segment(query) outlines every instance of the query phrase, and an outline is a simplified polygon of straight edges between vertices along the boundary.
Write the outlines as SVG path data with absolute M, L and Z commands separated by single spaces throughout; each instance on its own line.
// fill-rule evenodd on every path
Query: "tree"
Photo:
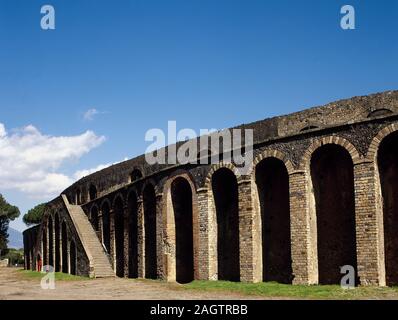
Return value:
M 23 217 L 23 221 L 26 225 L 31 226 L 29 225 L 39 224 L 41 221 L 44 214 L 46 204 L 44 203 L 42 203 L 29 210 Z
M 8 238 L 8 230 L 9 222 L 15 220 L 20 215 L 20 211 L 17 207 L 12 205 L 7 202 L 1 194 L 0 195 L 0 249 L 4 249 L 3 250 L 7 248 Z
M 9 265 L 13 266 L 16 264 L 20 265 L 24 263 L 24 258 L 23 249 L 9 249 L 7 253 L 6 253 L 4 257 L 5 259 L 9 259 Z

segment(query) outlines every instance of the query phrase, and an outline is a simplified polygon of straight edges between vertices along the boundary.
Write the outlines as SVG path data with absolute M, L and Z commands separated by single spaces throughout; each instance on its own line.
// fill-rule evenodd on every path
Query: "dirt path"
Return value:
M 42 290 L 40 284 L 40 279 L 27 279 L 19 273 L 18 269 L 6 268 L 0 268 L 0 300 L 88 300 L 166 300 L 171 299 L 180 300 L 191 299 L 189 300 L 248 299 L 254 299 L 257 297 L 250 297 L 232 293 L 208 292 L 178 289 L 178 285 L 159 282 L 149 282 L 137 280 L 116 278 L 85 280 L 63 281 L 57 280 L 55 290 Z

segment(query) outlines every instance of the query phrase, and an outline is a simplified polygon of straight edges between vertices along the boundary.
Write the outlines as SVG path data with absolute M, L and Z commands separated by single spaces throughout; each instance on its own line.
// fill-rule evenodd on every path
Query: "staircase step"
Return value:
M 65 195 L 62 195 L 65 205 L 68 211 L 72 221 L 79 236 L 87 255 L 89 258 L 91 267 L 93 267 L 95 277 L 115 277 L 113 269 L 105 252 L 101 243 L 100 242 L 96 232 L 93 228 L 82 208 L 78 205 L 70 205 Z

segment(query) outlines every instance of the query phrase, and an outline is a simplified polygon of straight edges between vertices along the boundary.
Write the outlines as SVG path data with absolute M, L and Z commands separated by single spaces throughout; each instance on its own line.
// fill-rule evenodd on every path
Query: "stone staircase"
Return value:
M 115 277 L 115 274 L 108 257 L 97 235 L 80 205 L 73 205 L 69 204 L 67 197 L 62 195 L 63 200 L 75 227 L 90 262 L 90 277 L 94 278 Z

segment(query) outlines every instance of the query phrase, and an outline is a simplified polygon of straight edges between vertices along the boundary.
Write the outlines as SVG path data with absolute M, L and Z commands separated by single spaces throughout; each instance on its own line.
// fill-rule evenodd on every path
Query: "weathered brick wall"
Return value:
M 317 214 L 310 165 L 313 153 L 324 145 L 335 144 L 347 151 L 353 163 L 355 198 L 355 225 L 357 269 L 360 283 L 364 285 L 385 285 L 383 210 L 377 163 L 377 148 L 385 137 L 398 129 L 398 91 L 349 99 L 286 116 L 269 119 L 240 127 L 255 129 L 254 167 L 251 176 L 238 177 L 239 229 L 239 245 L 240 281 L 261 282 L 263 269 L 261 213 L 257 187 L 254 174 L 256 166 L 260 161 L 269 157 L 277 158 L 285 163 L 289 176 L 290 226 L 293 284 L 318 284 Z M 82 179 L 65 191 L 71 200 L 76 196 L 76 190 L 81 190 L 83 207 L 88 217 L 94 205 L 99 208 L 99 238 L 103 237 L 102 215 L 101 210 L 105 200 L 112 204 L 118 195 L 125 199 L 132 190 L 137 194 L 138 244 L 138 277 L 145 277 L 145 240 L 144 208 L 142 200 L 142 190 L 149 181 L 156 188 L 156 239 L 157 275 L 160 279 L 175 280 L 176 257 L 175 252 L 176 241 L 174 233 L 172 202 L 167 188 L 175 177 L 181 176 L 189 182 L 194 193 L 193 208 L 194 259 L 195 279 L 218 280 L 217 215 L 211 181 L 212 175 L 220 168 L 227 168 L 235 173 L 234 164 L 204 165 L 146 166 L 143 156 L 111 167 Z M 129 231 L 126 227 L 129 213 L 124 202 L 125 213 L 124 246 L 125 258 L 123 275 L 128 276 L 129 240 Z M 114 247 L 115 231 L 111 213 L 111 256 L 114 265 L 116 259 Z M 88 192 L 90 185 L 95 185 L 98 191 L 97 198 L 88 202 Z M 134 182 L 129 180 L 129 174 L 138 167 L 143 176 Z M 80 270 L 85 270 L 85 258 L 82 254 Z M 70 234 L 75 235 L 73 226 L 67 218 Z M 304 132 L 300 131 L 309 126 L 318 126 Z M 57 199 L 48 205 L 56 208 Z M 78 252 L 83 249 L 77 238 Z
M 24 232 L 24 237 L 28 238 L 30 237 L 32 241 L 28 241 L 24 247 L 25 253 L 33 249 L 33 261 L 31 265 L 32 270 L 37 268 L 37 257 L 39 254 L 42 258 L 42 264 L 46 261 L 49 262 L 50 248 L 52 248 L 52 253 L 54 261 L 52 266 L 55 267 L 56 252 L 55 239 L 55 214 L 58 214 L 61 226 L 63 221 L 65 221 L 67 229 L 68 255 L 71 241 L 74 241 L 76 248 L 76 275 L 83 276 L 89 276 L 90 272 L 90 266 L 88 258 L 78 235 L 70 217 L 60 198 L 56 198 L 47 208 L 41 224 L 29 229 Z M 59 245 L 60 255 L 60 259 L 59 263 L 62 271 L 62 243 L 63 239 L 60 237 Z M 49 228 L 48 219 L 50 215 L 52 217 L 53 225 L 52 229 Z M 47 241 L 43 244 L 43 231 L 45 228 L 47 236 Z M 53 234 L 53 243 L 50 245 L 48 236 L 50 232 Z M 43 257 L 45 251 L 48 256 Z M 47 250 L 44 250 L 44 246 L 46 246 Z

